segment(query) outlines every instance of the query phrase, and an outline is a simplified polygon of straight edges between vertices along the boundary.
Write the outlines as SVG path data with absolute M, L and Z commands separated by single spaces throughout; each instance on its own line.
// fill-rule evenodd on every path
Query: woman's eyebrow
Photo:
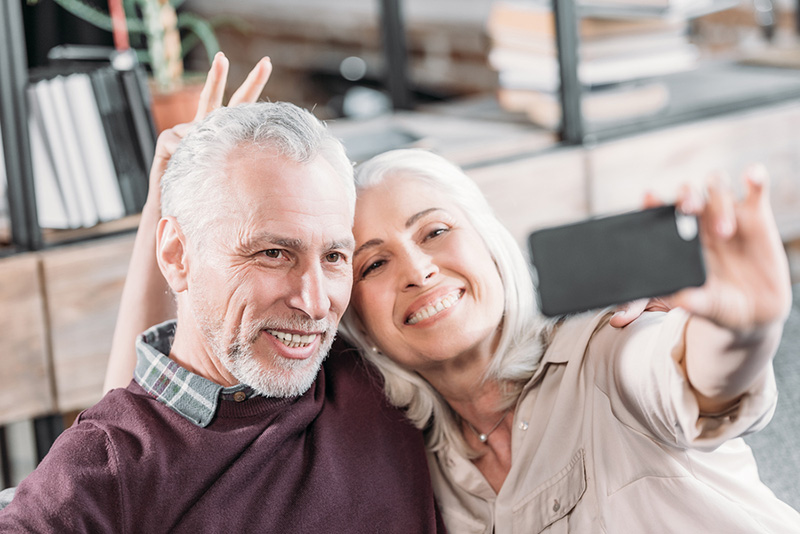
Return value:
M 383 240 L 377 238 L 368 241 L 361 245 L 353 254 L 353 258 L 357 257 L 358 255 L 368 249 L 379 245 L 383 243 Z
M 432 212 L 439 211 L 444 211 L 442 208 L 432 207 L 412 215 L 406 222 L 404 227 L 409 228 L 416 222 L 421 218 L 427 215 Z
M 429 208 L 419 212 L 409 217 L 405 223 L 405 227 L 409 228 L 421 218 L 433 212 L 440 211 L 446 211 L 441 208 L 433 207 L 434 208 Z M 354 253 L 352 257 L 356 257 L 367 249 L 380 245 L 384 242 L 382 239 L 376 238 L 363 243 Z

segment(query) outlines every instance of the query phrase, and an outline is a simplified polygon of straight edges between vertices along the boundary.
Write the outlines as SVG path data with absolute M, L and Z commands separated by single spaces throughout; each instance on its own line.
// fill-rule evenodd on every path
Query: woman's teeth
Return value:
M 317 334 L 301 335 L 288 333 L 272 330 L 267 330 L 267 332 L 282 342 L 286 346 L 290 348 L 298 348 L 307 346 L 315 341 Z
M 460 290 L 447 295 L 438 301 L 431 304 L 423 308 L 412 315 L 406 320 L 406 324 L 413 325 L 438 313 L 450 307 L 459 300 L 461 294 Z

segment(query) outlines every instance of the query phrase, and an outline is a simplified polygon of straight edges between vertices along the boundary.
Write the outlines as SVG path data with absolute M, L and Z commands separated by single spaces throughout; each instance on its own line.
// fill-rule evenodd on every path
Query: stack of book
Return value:
M 701 9 L 699 3 L 693 0 L 583 0 L 578 3 L 579 14 L 578 78 L 583 88 L 581 109 L 586 123 L 607 123 L 655 114 L 665 109 L 669 102 L 669 89 L 657 77 L 696 68 L 699 53 L 689 39 L 685 8 Z M 498 0 L 493 3 L 487 26 L 492 45 L 489 55 L 489 64 L 499 73 L 498 101 L 507 110 L 526 113 L 532 121 L 547 128 L 559 128 L 561 117 L 559 93 L 560 77 L 553 10 L 548 0 Z
M 47 72 L 36 74 L 27 88 L 29 111 L 29 129 L 36 201 L 39 224 L 42 228 L 63 229 L 89 227 L 141 211 L 147 195 L 147 176 L 155 144 L 155 132 L 150 112 L 148 90 L 134 71 L 118 69 L 111 65 L 82 67 L 72 66 L 62 74 Z

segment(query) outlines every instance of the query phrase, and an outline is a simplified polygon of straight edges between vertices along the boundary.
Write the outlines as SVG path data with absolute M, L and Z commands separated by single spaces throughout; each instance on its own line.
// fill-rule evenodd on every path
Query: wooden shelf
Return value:
M 732 62 L 717 62 L 701 65 L 699 69 L 656 78 L 667 86 L 671 98 L 667 108 L 661 113 L 632 121 L 603 124 L 585 123 L 585 140 L 592 142 L 607 140 L 627 135 L 638 134 L 666 127 L 724 115 L 753 108 L 765 106 L 800 98 L 800 70 L 748 65 Z
M 45 247 L 50 247 L 103 238 L 123 233 L 134 232 L 138 227 L 141 214 L 135 214 L 111 221 L 98 224 L 89 228 L 82 228 L 62 230 L 42 229 L 42 234 Z

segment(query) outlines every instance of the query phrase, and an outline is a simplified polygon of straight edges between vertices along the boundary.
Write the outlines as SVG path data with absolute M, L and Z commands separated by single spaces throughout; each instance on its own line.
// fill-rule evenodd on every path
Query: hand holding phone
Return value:
M 682 214 L 672 205 L 611 216 L 591 219 L 576 223 L 539 230 L 530 234 L 528 239 L 540 308 L 545 315 L 555 316 L 608 306 L 641 298 L 647 298 L 671 294 L 683 288 L 702 285 L 706 278 L 696 216 Z

